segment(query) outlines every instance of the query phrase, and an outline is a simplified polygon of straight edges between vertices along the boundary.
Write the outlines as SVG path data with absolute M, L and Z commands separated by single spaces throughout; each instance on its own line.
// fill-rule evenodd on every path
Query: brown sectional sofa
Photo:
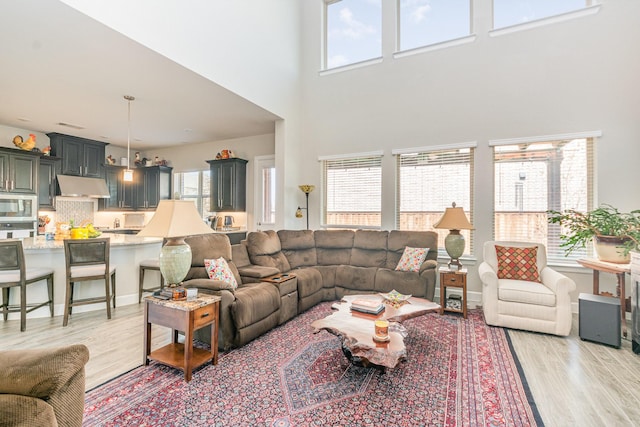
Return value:
M 315 230 L 252 231 L 243 243 L 231 246 L 225 234 L 213 234 L 189 237 L 185 240 L 192 247 L 192 266 L 185 280 L 185 287 L 196 287 L 205 292 L 221 295 L 219 345 L 222 350 L 241 346 L 291 318 L 323 301 L 336 300 L 350 294 L 396 291 L 433 300 L 435 290 L 437 266 L 437 233 L 429 231 Z M 208 279 L 203 260 L 221 257 L 226 259 L 239 285 L 237 289 L 231 290 L 228 283 Z M 395 271 L 406 246 L 429 248 L 429 252 L 419 272 Z M 266 277 L 283 273 L 295 274 L 295 279 L 276 284 L 262 281 Z M 196 332 L 196 337 L 205 341 L 210 334 L 203 329 Z

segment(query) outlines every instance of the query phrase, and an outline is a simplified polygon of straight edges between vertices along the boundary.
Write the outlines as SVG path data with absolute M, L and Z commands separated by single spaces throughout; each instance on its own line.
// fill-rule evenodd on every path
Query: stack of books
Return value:
M 351 302 L 351 310 L 354 310 L 360 312 L 372 314 L 377 314 L 381 312 L 385 309 L 384 304 L 380 301 L 373 300 L 369 299 L 357 299 Z

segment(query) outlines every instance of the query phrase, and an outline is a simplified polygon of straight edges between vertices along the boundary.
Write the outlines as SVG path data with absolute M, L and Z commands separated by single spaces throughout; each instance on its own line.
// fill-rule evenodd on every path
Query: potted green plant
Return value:
M 575 210 L 557 211 L 552 210 L 548 211 L 548 221 L 552 224 L 559 224 L 563 229 L 561 236 L 562 241 L 561 245 L 565 250 L 567 254 L 578 248 L 585 248 L 588 242 L 593 241 L 598 258 L 603 261 L 618 263 L 628 263 L 630 258 L 629 251 L 640 249 L 640 209 L 625 213 L 609 205 L 604 204 L 594 210 L 586 212 L 580 212 Z

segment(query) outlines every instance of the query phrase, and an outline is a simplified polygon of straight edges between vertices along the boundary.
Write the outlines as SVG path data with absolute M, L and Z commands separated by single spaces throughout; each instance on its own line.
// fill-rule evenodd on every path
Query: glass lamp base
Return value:
M 182 241 L 182 244 L 173 244 L 169 241 L 162 248 L 160 253 L 159 262 L 160 271 L 164 279 L 168 286 L 173 286 L 181 283 L 186 276 L 191 266 L 192 253 L 190 246 Z

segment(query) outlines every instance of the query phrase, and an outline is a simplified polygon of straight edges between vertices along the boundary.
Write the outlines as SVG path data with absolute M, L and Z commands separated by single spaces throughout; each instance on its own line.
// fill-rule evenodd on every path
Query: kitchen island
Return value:
M 138 304 L 138 270 L 140 262 L 146 259 L 158 258 L 162 244 L 162 238 L 150 238 L 119 234 L 104 234 L 100 237 L 110 237 L 110 264 L 116 267 L 116 306 Z M 54 312 L 56 316 L 63 314 L 66 282 L 66 275 L 64 246 L 62 240 L 45 240 L 44 236 L 23 239 L 26 267 L 50 267 L 54 269 Z M 94 281 L 76 287 L 76 299 L 104 295 L 104 281 Z M 47 299 L 46 292 L 46 281 L 29 285 L 27 292 L 27 302 L 43 301 Z M 74 313 L 97 310 L 106 310 L 104 302 L 74 308 Z M 39 317 L 46 317 L 50 315 L 47 306 L 28 314 L 28 318 Z M 150 272 L 147 280 L 159 280 L 158 272 Z M 14 291 L 11 296 L 11 303 L 18 303 L 19 293 Z M 9 319 L 19 319 L 19 313 L 11 313 Z

